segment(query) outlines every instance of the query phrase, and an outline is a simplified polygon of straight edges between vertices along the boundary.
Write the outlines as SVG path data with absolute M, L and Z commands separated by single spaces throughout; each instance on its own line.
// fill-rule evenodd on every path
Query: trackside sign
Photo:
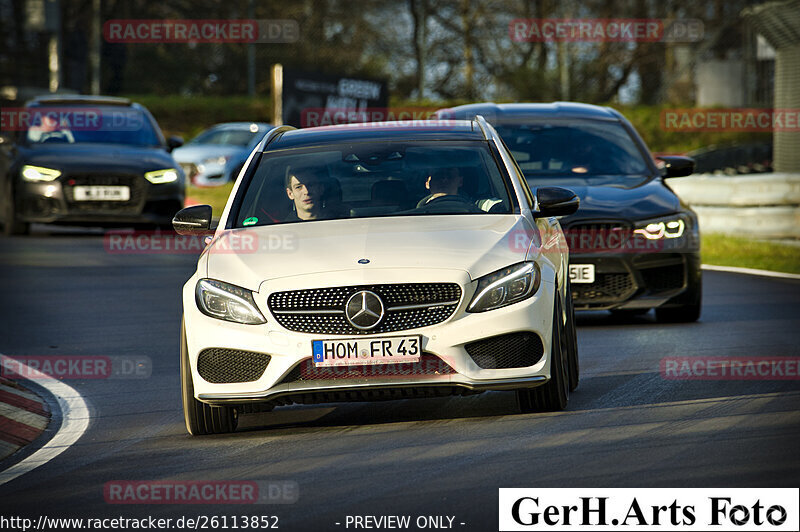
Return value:
M 800 488 L 651 488 L 641 489 L 619 488 L 580 488 L 514 489 L 500 488 L 499 493 L 499 531 L 736 531 L 796 531 L 800 529 L 799 508 Z

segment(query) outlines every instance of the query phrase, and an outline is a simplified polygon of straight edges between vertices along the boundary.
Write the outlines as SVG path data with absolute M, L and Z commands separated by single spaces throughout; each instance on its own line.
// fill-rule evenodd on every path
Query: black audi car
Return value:
M 3 141 L 0 152 L 0 219 L 5 234 L 22 234 L 28 232 L 30 223 L 64 223 L 74 225 L 146 225 L 169 226 L 173 215 L 183 207 L 185 177 L 169 152 L 183 143 L 179 137 L 165 138 L 153 117 L 143 106 L 122 98 L 81 96 L 51 96 L 34 99 L 20 109 L 3 109 Z
M 467 119 L 480 114 L 493 124 L 514 156 L 520 169 L 531 186 L 557 185 L 572 189 L 580 198 L 580 208 L 576 213 L 561 220 L 570 248 L 570 275 L 575 309 L 609 310 L 618 314 L 643 314 L 654 308 L 659 321 L 694 322 L 700 317 L 702 287 L 697 216 L 669 187 L 664 178 L 685 176 L 694 172 L 694 161 L 688 157 L 662 156 L 654 159 L 644 142 L 627 119 L 614 109 L 577 103 L 558 102 L 547 104 L 502 104 L 486 103 L 465 105 L 438 111 L 439 118 Z

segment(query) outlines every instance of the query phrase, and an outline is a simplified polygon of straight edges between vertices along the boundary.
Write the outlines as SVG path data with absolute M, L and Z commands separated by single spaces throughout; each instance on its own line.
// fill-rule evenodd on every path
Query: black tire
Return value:
M 569 391 L 572 392 L 578 387 L 579 381 L 579 357 L 574 305 L 572 298 L 571 285 L 567 279 L 566 325 L 565 323 L 565 346 L 568 354 L 569 370 Z
M 516 390 L 519 409 L 523 413 L 558 411 L 562 410 L 567 406 L 569 395 L 569 371 L 564 344 L 564 329 L 561 319 L 562 314 L 559 296 L 557 293 L 557 304 L 554 312 L 551 351 L 551 379 L 543 385 L 530 389 Z
M 681 294 L 682 300 L 688 300 L 688 302 L 679 306 L 661 307 L 655 309 L 657 321 L 671 323 L 688 323 L 697 321 L 701 315 L 702 303 L 702 281 L 698 280 L 696 284 L 692 286 L 687 294 Z
M 201 402 L 194 397 L 194 393 L 191 372 L 189 366 L 185 327 L 182 319 L 181 332 L 181 386 L 184 418 L 187 430 L 192 436 L 214 434 L 219 434 L 233 432 L 236 428 L 238 420 L 238 415 L 235 408 L 226 406 L 221 407 L 211 406 Z
M 28 234 L 30 230 L 30 223 L 19 221 L 16 217 L 16 207 L 11 180 L 8 180 L 2 194 L 4 198 L 2 208 L 2 214 L 0 220 L 2 224 L 2 234 L 6 236 Z

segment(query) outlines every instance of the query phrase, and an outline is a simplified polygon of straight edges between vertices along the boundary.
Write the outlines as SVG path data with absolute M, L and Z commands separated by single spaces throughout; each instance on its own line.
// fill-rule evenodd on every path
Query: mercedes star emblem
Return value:
M 361 330 L 373 329 L 383 318 L 385 311 L 383 303 L 378 295 L 370 291 L 363 290 L 352 294 L 347 301 L 345 307 L 345 315 L 348 322 L 353 326 Z

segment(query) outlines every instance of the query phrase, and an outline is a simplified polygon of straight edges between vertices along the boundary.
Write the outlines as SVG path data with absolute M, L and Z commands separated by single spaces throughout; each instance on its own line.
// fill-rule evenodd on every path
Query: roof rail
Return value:
M 274 128 L 268 133 L 269 137 L 263 147 L 262 151 L 266 149 L 269 144 L 282 133 L 288 131 L 298 129 L 293 126 L 287 125 L 279 126 Z
M 487 121 L 485 119 L 482 115 L 476 115 L 473 120 L 477 123 L 482 132 L 484 136 L 485 140 L 490 140 L 490 136 L 487 131 L 488 125 Z

